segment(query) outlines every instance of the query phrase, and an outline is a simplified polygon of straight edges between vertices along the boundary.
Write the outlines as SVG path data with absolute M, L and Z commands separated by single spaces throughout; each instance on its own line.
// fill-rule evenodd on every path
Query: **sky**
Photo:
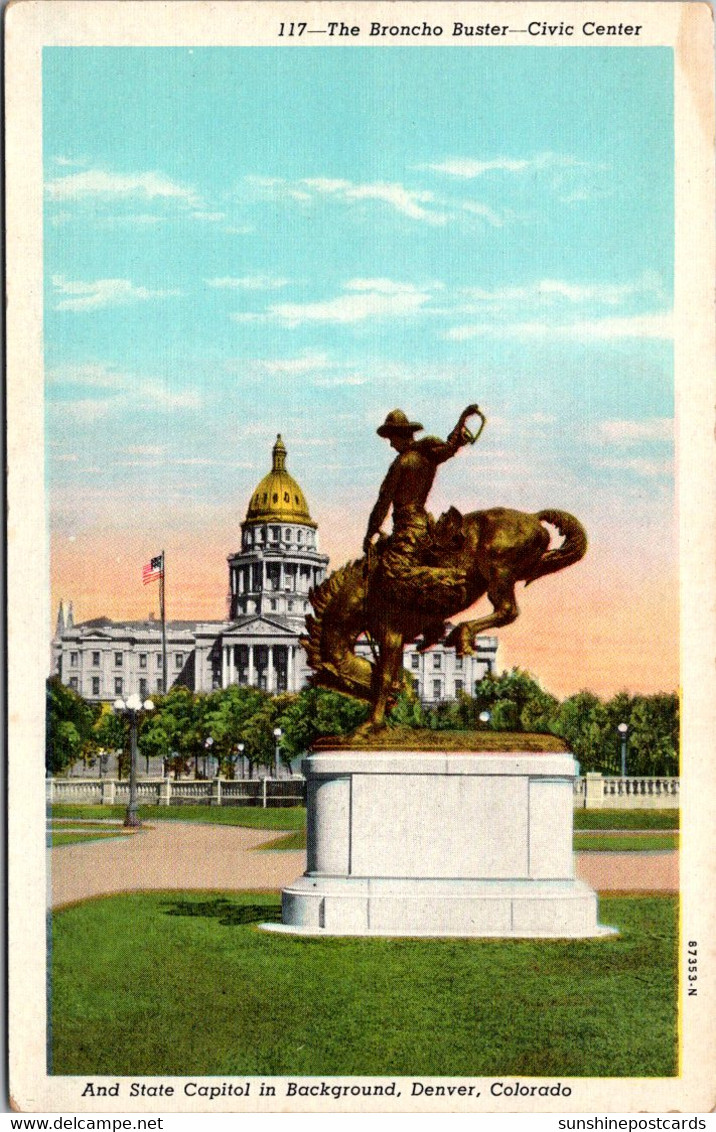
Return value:
M 465 512 L 494 506 L 571 511 L 585 524 L 591 545 L 584 561 L 519 593 L 520 618 L 500 632 L 500 665 L 527 667 L 552 693 L 674 690 L 678 685 L 678 588 L 673 453 L 673 123 L 671 50 L 659 48 L 474 48 L 374 46 L 315 48 L 45 48 L 43 57 L 46 436 L 52 607 L 72 599 L 76 617 L 140 618 L 157 609 L 157 594 L 141 585 L 141 567 L 161 549 L 167 550 L 167 617 L 221 619 L 226 615 L 227 555 L 236 550 L 251 490 L 270 467 L 272 441 L 280 431 L 333 567 L 359 554 L 369 512 L 393 453 L 375 431 L 389 410 L 400 407 L 430 435 L 446 436 L 465 405 L 478 401 L 488 419 L 480 441 L 440 468 L 429 504 L 435 515 L 453 504 Z

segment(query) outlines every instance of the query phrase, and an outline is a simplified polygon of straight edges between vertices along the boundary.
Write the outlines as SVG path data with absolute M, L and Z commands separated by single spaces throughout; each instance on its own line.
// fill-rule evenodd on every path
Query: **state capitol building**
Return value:
M 299 637 L 305 630 L 305 616 L 311 609 L 308 593 L 326 577 L 329 560 L 319 549 L 317 529 L 300 486 L 286 469 L 286 449 L 279 435 L 272 450 L 272 468 L 252 492 L 241 530 L 241 549 L 229 555 L 229 619 L 221 621 L 166 621 L 167 685 L 180 684 L 201 693 L 235 684 L 257 687 L 273 693 L 298 691 L 307 684 L 310 671 Z M 117 622 L 103 616 L 75 625 L 71 603 L 61 601 L 52 645 L 53 673 L 90 702 L 108 701 L 137 692 L 141 697 L 163 693 L 162 623 L 155 620 Z M 421 656 L 414 643 L 405 647 L 404 664 L 422 701 L 431 704 L 455 699 L 460 692 L 472 693 L 477 682 L 494 669 L 497 649 L 496 637 L 479 637 L 476 656 L 456 657 L 454 649 L 438 644 Z M 359 642 L 357 651 L 369 656 L 368 646 Z

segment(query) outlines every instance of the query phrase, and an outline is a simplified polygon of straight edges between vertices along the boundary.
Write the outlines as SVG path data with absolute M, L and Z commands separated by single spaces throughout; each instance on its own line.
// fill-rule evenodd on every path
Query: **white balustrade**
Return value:
M 679 777 L 663 776 L 627 776 L 611 775 L 605 776 L 590 772 L 587 776 L 575 779 L 573 794 L 574 806 L 580 808 L 622 808 L 626 809 L 675 808 L 679 807 L 680 787 Z

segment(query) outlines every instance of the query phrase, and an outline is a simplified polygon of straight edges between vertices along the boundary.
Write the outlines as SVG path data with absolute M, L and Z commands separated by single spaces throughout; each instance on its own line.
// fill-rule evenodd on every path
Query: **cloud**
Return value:
M 597 427 L 598 436 L 602 441 L 618 444 L 631 444 L 635 442 L 650 441 L 669 441 L 673 438 L 674 423 L 672 418 L 649 418 L 642 420 L 622 420 L 616 419 L 601 421 Z
M 447 218 L 445 214 L 423 207 L 435 203 L 434 193 L 423 190 L 412 190 L 399 183 L 383 182 L 357 184 L 349 181 L 320 178 L 305 179 L 302 184 L 319 194 L 333 196 L 346 201 L 374 201 L 386 204 L 410 218 L 437 225 L 445 224 Z
M 499 214 L 493 209 L 481 203 L 472 201 L 464 201 L 461 206 L 463 211 L 486 220 L 495 227 L 502 227 L 504 224 L 504 217 Z
M 502 338 L 597 340 L 609 341 L 629 338 L 669 340 L 673 338 L 672 318 L 670 312 L 663 313 L 587 320 L 564 324 L 559 324 L 543 321 L 532 321 L 516 323 L 486 323 L 453 327 L 444 334 L 447 339 L 457 341 L 468 340 L 475 337 Z
M 267 360 L 259 360 L 255 363 L 262 371 L 272 375 L 298 376 L 327 368 L 330 364 L 328 357 L 325 353 L 309 353 L 296 358 L 291 358 Z
M 499 157 L 486 160 L 455 157 L 440 162 L 418 165 L 417 169 L 440 173 L 451 177 L 465 179 L 474 179 L 493 172 L 521 174 L 558 167 L 577 167 L 584 164 L 573 157 L 548 152 L 528 158 Z
M 166 445 L 138 445 L 136 446 L 128 446 L 124 451 L 130 455 L 152 457 L 161 457 L 166 451 Z
M 277 290 L 289 285 L 291 280 L 279 277 L 258 274 L 240 277 L 223 277 L 206 279 L 204 283 L 213 288 L 220 288 L 254 290 Z
M 564 299 L 572 303 L 597 302 L 609 305 L 617 305 L 629 297 L 651 291 L 661 292 L 660 282 L 654 276 L 647 276 L 633 283 L 615 284 L 606 284 L 600 283 L 583 285 L 567 283 L 559 280 L 544 280 L 537 284 L 538 293 L 543 296 Z
M 57 366 L 47 370 L 45 376 L 46 382 L 50 385 L 76 385 L 88 387 L 110 388 L 116 389 L 118 384 L 123 382 L 122 376 L 103 363 L 85 363 L 85 364 Z
M 347 282 L 344 294 L 322 302 L 299 304 L 281 304 L 272 306 L 269 310 L 270 315 L 293 329 L 305 322 L 330 322 L 342 324 L 350 324 L 370 318 L 390 318 L 409 317 L 418 313 L 431 296 L 428 290 L 383 279 L 375 280 L 358 280 Z
M 400 182 L 382 181 L 358 183 L 343 178 L 311 177 L 293 183 L 282 178 L 249 175 L 244 178 L 244 184 L 261 198 L 276 201 L 296 201 L 307 204 L 323 199 L 341 203 L 346 206 L 367 202 L 385 206 L 413 220 L 439 227 L 459 220 L 466 224 L 475 219 L 499 228 L 516 216 L 507 209 L 500 210 L 478 201 L 457 199 L 439 196 L 430 189 L 408 186 Z
M 148 172 L 129 174 L 112 173 L 101 169 L 92 169 L 49 180 L 45 187 L 50 200 L 78 200 L 94 198 L 105 199 L 141 199 L 148 200 L 167 199 L 181 202 L 194 207 L 200 207 L 200 199 L 194 190 L 180 184 L 157 172 Z
M 426 289 L 412 284 L 394 281 L 387 278 L 379 277 L 375 278 L 358 278 L 348 281 L 345 285 L 345 289 L 350 291 L 373 292 L 388 295 L 411 294 L 421 293 Z M 432 288 L 441 288 L 441 284 L 432 283 Z
M 476 303 L 507 307 L 512 304 L 564 302 L 571 305 L 593 303 L 611 306 L 619 305 L 629 298 L 647 294 L 663 296 L 664 290 L 660 279 L 655 273 L 647 272 L 638 280 L 622 283 L 576 283 L 558 279 L 545 279 L 518 286 L 499 288 L 489 291 L 479 288 L 467 288 L 462 292 Z
M 317 378 L 312 383 L 314 387 L 325 388 L 352 387 L 368 384 L 370 379 L 356 376 L 342 376 L 331 378 Z
M 643 478 L 654 478 L 672 475 L 673 465 L 670 460 L 661 460 L 638 457 L 620 459 L 616 458 L 602 458 L 593 460 L 593 464 L 597 467 L 633 472 Z
M 120 225 L 134 227 L 148 226 L 160 224 L 166 219 L 163 216 L 149 213 L 136 213 L 134 214 L 111 215 L 97 217 L 98 222 L 105 226 L 113 226 Z
M 181 295 L 177 289 L 151 289 L 135 285 L 128 279 L 102 279 L 89 282 L 68 280 L 64 276 L 54 275 L 51 280 L 57 294 L 70 297 L 60 299 L 55 305 L 54 310 L 71 310 L 75 311 L 92 310 Z
M 169 412 L 177 410 L 196 410 L 202 404 L 200 394 L 195 389 L 178 389 L 170 385 L 165 379 L 121 372 L 101 363 L 57 367 L 48 371 L 46 375 L 47 384 L 53 386 L 100 390 L 99 395 L 75 397 L 65 390 L 63 395 L 53 396 L 49 403 L 51 410 L 60 411 L 64 417 L 81 424 L 93 424 L 113 414 L 131 413 Z M 162 455 L 163 448 L 151 447 L 126 448 L 128 455 L 149 456 Z
M 321 177 L 307 178 L 293 184 L 281 178 L 270 178 L 250 176 L 245 178 L 246 183 L 275 199 L 286 198 L 306 202 L 327 197 L 346 203 L 367 201 L 386 205 L 409 218 L 434 225 L 443 225 L 447 219 L 446 214 L 431 207 L 436 204 L 436 197 L 431 191 L 409 188 L 399 182 L 380 182 L 358 183 L 343 179 Z

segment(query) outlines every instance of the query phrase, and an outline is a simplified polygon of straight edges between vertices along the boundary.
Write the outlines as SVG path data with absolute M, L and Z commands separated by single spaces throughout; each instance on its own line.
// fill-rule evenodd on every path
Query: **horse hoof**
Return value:
M 455 648 L 457 656 L 461 657 L 475 654 L 474 641 L 474 634 L 467 626 L 462 625 L 456 627 L 449 635 L 447 639 L 446 644 Z

